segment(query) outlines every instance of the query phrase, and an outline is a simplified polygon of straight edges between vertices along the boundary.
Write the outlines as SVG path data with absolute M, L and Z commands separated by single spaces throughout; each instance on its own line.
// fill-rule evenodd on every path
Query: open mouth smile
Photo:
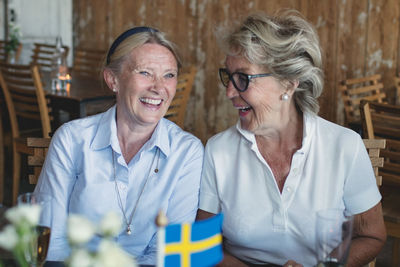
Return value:
M 163 100 L 161 99 L 157 99 L 145 98 L 143 97 L 138 99 L 143 103 L 152 105 L 156 105 L 157 106 L 161 104 Z

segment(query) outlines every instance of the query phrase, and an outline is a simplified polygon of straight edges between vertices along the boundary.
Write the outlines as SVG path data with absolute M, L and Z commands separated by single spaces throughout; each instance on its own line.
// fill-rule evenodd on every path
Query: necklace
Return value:
M 156 150 L 157 149 L 156 153 L 154 155 L 152 162 L 150 166 L 149 172 L 146 179 L 144 184 L 140 192 L 138 199 L 135 204 L 133 211 L 130 217 L 129 222 L 126 215 L 125 210 L 123 207 L 121 198 L 118 186 L 116 179 L 115 155 L 114 149 L 110 149 L 112 150 L 113 170 L 114 176 L 115 189 L 117 193 L 118 203 L 121 210 L 123 214 L 126 225 L 127 225 L 126 232 L 129 235 L 131 235 L 131 224 L 135 213 L 139 202 L 149 179 L 151 173 L 151 169 L 154 163 L 156 157 L 157 155 L 157 164 L 155 169 L 154 170 L 155 173 L 158 173 L 158 166 L 160 154 L 160 150 L 157 146 Z

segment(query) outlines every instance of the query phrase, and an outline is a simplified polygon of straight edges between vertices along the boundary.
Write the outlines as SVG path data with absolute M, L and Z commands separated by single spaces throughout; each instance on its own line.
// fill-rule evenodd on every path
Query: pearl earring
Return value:
M 117 92 L 116 88 L 113 88 L 112 90 L 113 92 Z
M 283 101 L 288 101 L 290 97 L 286 92 L 285 92 L 281 97 Z

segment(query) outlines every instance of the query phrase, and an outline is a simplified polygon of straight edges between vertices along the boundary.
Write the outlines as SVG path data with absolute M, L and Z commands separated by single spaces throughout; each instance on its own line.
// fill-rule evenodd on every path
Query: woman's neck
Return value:
M 285 118 L 281 118 L 281 120 L 279 120 L 280 124 L 274 127 L 265 128 L 262 133 L 256 134 L 256 138 L 257 142 L 261 142 L 263 145 L 263 147 L 268 147 L 274 150 L 279 150 L 284 151 L 301 148 L 301 146 L 303 135 L 303 114 L 294 107 L 290 110 L 290 115 Z
M 257 146 L 261 154 L 270 167 L 274 175 L 278 187 L 281 193 L 282 192 L 286 179 L 290 170 L 292 158 L 295 152 L 301 148 L 303 135 L 303 119 L 302 114 L 296 113 L 298 114 L 292 116 L 288 123 L 284 124 L 277 128 L 271 128 L 262 135 L 256 135 Z
M 123 116 L 118 117 L 118 114 L 116 118 L 117 131 L 117 135 L 122 154 L 127 164 L 131 161 L 131 160 L 148 140 L 150 139 L 155 129 L 157 124 L 153 125 L 141 125 L 137 123 L 130 121 L 129 122 L 124 119 Z

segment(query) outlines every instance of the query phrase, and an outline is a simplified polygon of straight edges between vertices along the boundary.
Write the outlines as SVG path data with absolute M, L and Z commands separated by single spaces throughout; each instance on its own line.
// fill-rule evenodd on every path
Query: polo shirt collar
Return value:
M 309 145 L 311 141 L 312 133 L 314 132 L 313 129 L 315 129 L 316 119 L 316 115 L 306 112 L 304 113 L 303 114 L 303 135 L 302 146 L 299 151 L 301 152 L 305 152 L 304 149 L 306 149 Z M 240 119 L 236 122 L 236 127 L 239 133 L 247 140 L 251 143 L 251 145 L 252 149 L 256 149 L 257 147 L 256 141 L 254 133 L 251 132 L 242 128 L 241 127 Z

